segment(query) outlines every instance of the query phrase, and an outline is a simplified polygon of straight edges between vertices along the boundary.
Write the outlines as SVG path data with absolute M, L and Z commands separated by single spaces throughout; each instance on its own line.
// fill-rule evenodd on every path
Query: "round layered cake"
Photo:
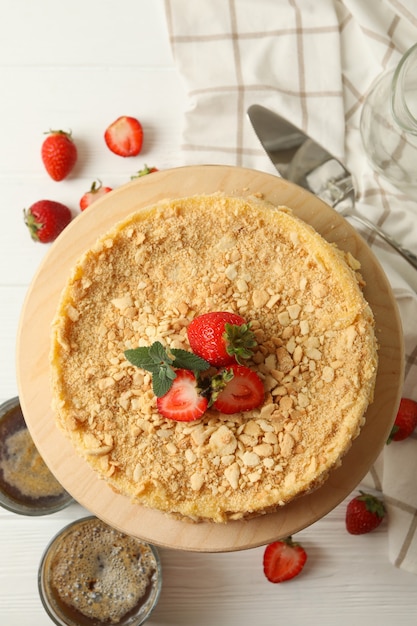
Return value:
M 77 262 L 62 293 L 52 330 L 51 371 L 54 409 L 57 423 L 70 439 L 77 453 L 114 489 L 138 503 L 192 521 L 228 522 L 269 512 L 322 485 L 333 468 L 337 467 L 364 423 L 366 409 L 372 400 L 377 368 L 377 349 L 372 312 L 363 295 L 359 263 L 348 253 L 343 253 L 284 207 L 276 207 L 257 197 L 241 198 L 218 193 L 164 201 L 130 215 L 101 237 Z M 232 312 L 246 319 L 257 342 L 246 364 L 263 381 L 264 399 L 255 409 L 225 415 L 210 405 L 200 418 L 187 421 L 168 419 L 159 412 L 150 372 L 128 361 L 125 352 L 159 342 L 167 350 L 191 350 L 186 329 L 197 316 L 213 311 Z

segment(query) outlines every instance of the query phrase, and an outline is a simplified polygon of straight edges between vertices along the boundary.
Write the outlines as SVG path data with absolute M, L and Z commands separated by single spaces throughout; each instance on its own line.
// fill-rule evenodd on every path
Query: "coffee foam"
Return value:
M 90 519 L 78 528 L 70 529 L 68 533 L 61 538 L 52 556 L 50 568 L 50 583 L 60 601 L 90 619 L 116 624 L 128 613 L 146 602 L 150 588 L 157 574 L 157 565 L 155 557 L 150 547 L 136 539 L 109 527 L 99 520 Z

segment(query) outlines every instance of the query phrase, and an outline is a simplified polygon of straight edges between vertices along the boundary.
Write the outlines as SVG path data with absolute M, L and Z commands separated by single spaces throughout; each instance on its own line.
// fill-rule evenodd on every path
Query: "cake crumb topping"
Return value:
M 331 469 L 339 463 L 363 425 L 364 413 L 372 398 L 377 366 L 377 355 L 372 313 L 360 289 L 359 263 L 327 242 L 285 208 L 277 208 L 257 198 L 235 198 L 217 194 L 167 201 L 131 215 L 103 237 L 78 261 L 64 290 L 53 326 L 51 368 L 57 422 L 71 439 L 77 451 L 118 491 L 145 505 L 191 519 L 220 522 L 265 513 L 322 484 Z M 150 373 L 134 367 L 125 357 L 124 351 L 159 341 L 168 348 L 189 350 L 187 327 L 197 315 L 211 311 L 230 311 L 249 320 L 258 344 L 249 364 L 264 382 L 265 398 L 262 407 L 243 413 L 224 415 L 209 409 L 200 420 L 190 423 L 173 422 L 158 414 Z

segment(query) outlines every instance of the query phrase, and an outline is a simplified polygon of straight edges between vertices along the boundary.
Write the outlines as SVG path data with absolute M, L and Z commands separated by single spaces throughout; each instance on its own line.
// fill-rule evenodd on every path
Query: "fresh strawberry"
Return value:
M 199 419 L 206 411 L 208 404 L 208 400 L 199 394 L 196 377 L 190 370 L 180 369 L 176 371 L 176 376 L 169 391 L 164 395 L 157 398 L 157 406 L 158 410 L 164 417 L 178 421 L 193 421 Z
M 151 173 L 157 172 L 159 170 L 155 167 L 149 167 L 145 164 L 144 168 L 138 171 L 135 175 L 131 176 L 131 179 L 134 180 L 134 179 L 142 177 Z
M 93 181 L 90 190 L 84 194 L 80 200 L 79 204 L 82 211 L 83 211 L 93 203 L 97 199 L 112 191 L 112 188 L 107 186 L 103 187 L 101 181 L 98 181 L 98 185 L 96 185 L 96 181 Z
M 241 316 L 228 312 L 210 312 L 198 316 L 192 320 L 188 327 L 187 332 L 190 345 L 193 352 L 214 366 L 221 367 L 249 358 L 252 354 L 252 349 L 256 344 L 255 337 L 249 326 Z
M 104 135 L 105 141 L 109 149 L 114 153 L 120 156 L 125 157 L 135 156 L 139 154 L 142 148 L 143 140 L 143 129 L 141 123 L 135 118 L 127 116 L 121 116 L 114 121 L 106 130 Z
M 361 491 L 359 496 L 354 497 L 347 505 L 345 521 L 347 531 L 351 534 L 355 535 L 369 533 L 380 525 L 384 518 L 385 514 L 385 508 L 383 502 L 373 495 L 365 493 Z
M 245 366 L 237 364 L 234 364 L 224 369 L 219 375 L 221 377 L 226 375 L 224 387 L 220 384 L 219 391 L 216 390 L 216 384 L 214 382 L 213 407 L 224 414 L 232 414 L 253 409 L 260 405 L 264 400 L 264 388 L 263 383 L 256 372 Z
M 30 232 L 32 239 L 44 243 L 48 243 L 54 241 L 64 228 L 68 225 L 72 218 L 71 212 L 69 208 L 61 203 L 49 200 L 40 200 L 32 205 L 28 210 L 24 210 L 24 216 L 25 222 Z
M 47 137 L 42 144 L 41 153 L 42 160 L 47 171 L 53 180 L 60 181 L 67 177 L 74 167 L 77 160 L 77 149 L 75 144 L 72 139 L 71 134 L 60 130 L 56 131 L 50 131 Z
M 304 548 L 300 544 L 293 541 L 291 537 L 286 538 L 288 539 L 273 542 L 267 546 L 264 552 L 263 563 L 264 574 L 269 581 L 273 583 L 280 583 L 291 579 L 300 574 L 307 560 L 307 554 Z
M 392 441 L 400 441 L 409 437 L 415 429 L 417 425 L 417 402 L 408 398 L 401 398 L 400 404 L 394 424 L 387 442 L 388 444 Z

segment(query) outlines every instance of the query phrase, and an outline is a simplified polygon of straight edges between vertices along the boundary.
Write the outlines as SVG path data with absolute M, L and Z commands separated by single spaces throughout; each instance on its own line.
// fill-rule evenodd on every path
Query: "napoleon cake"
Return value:
M 321 486 L 339 464 L 363 426 L 367 407 L 372 402 L 377 368 L 377 349 L 372 312 L 363 294 L 359 262 L 329 243 L 285 207 L 276 207 L 257 197 L 231 197 L 219 193 L 164 201 L 133 213 L 100 238 L 77 262 L 64 288 L 52 327 L 51 370 L 54 410 L 58 426 L 65 432 L 77 452 L 114 490 L 135 502 L 183 519 L 219 523 L 266 514 Z M 166 355 L 192 353 L 187 331 L 193 319 L 210 312 L 226 312 L 242 317 L 256 342 L 243 363 L 262 383 L 262 399 L 253 407 L 224 412 L 208 400 L 200 414 L 186 421 L 164 417 L 155 392 L 155 371 L 135 365 L 126 357 L 137 349 L 158 346 Z M 205 395 L 199 374 L 195 373 L 197 394 Z M 218 370 L 212 367 L 201 376 L 217 378 Z

